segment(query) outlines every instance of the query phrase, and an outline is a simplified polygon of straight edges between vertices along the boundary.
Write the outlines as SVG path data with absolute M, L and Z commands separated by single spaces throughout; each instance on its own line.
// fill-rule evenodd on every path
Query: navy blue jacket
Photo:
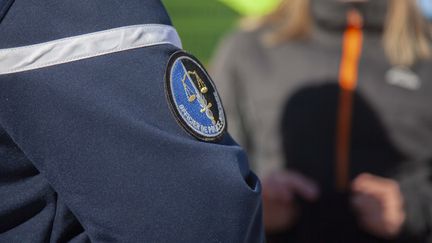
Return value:
M 97 55 L 93 57 L 25 69 L 13 69 L 0 75 L 0 242 L 236 242 L 263 242 L 259 181 L 249 169 L 246 155 L 227 133 L 215 141 L 201 141 L 183 129 L 170 109 L 164 80 L 168 60 L 179 48 L 170 43 Z M 0 0 L 0 64 L 13 49 L 121 27 L 148 24 L 171 25 L 168 17 L 159 0 L 14 0 Z M 40 57 L 31 57 L 27 66 Z

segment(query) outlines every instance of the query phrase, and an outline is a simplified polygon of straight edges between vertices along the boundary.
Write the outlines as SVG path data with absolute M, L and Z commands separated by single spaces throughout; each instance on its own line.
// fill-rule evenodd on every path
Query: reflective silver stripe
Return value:
M 6 49 L 0 49 L 0 75 L 20 72 L 61 64 L 89 58 L 127 50 L 163 44 L 171 44 L 181 49 L 181 42 L 176 31 L 172 26 L 153 24 L 128 26 L 97 32 L 71 37 L 33 45 Z

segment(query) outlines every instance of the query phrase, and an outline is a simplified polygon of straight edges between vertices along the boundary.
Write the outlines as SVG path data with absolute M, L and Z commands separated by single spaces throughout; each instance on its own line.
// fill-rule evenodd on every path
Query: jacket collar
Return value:
M 336 0 L 312 0 L 312 13 L 317 27 L 333 31 L 343 31 L 346 26 L 346 11 L 354 7 L 362 13 L 364 20 L 364 31 L 381 32 L 385 22 L 388 5 L 388 0 L 371 0 L 365 3 L 351 4 L 347 4 L 341 3 Z

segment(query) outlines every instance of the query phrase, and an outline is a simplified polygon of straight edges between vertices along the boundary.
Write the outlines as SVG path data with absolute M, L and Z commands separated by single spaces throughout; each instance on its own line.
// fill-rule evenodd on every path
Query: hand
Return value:
M 352 182 L 352 191 L 353 193 L 352 204 L 357 214 L 360 225 L 368 232 L 378 237 L 389 239 L 397 237 L 405 220 L 406 214 L 405 216 L 403 197 L 398 184 L 396 181 L 368 174 L 361 174 Z
M 318 197 L 319 191 L 317 185 L 309 179 L 298 173 L 290 171 L 278 171 L 271 174 L 262 180 L 263 190 L 263 201 L 264 221 L 266 232 L 276 232 L 285 230 L 291 227 L 295 223 L 299 213 L 297 205 L 295 203 L 295 196 L 299 196 L 308 201 L 315 201 Z

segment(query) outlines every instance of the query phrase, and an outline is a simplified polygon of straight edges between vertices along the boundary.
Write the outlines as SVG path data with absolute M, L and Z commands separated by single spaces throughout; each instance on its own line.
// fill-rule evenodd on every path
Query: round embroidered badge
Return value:
M 186 131 L 198 139 L 205 141 L 217 141 L 223 136 L 226 130 L 226 120 L 224 110 L 220 98 L 214 85 L 208 74 L 199 61 L 194 57 L 182 51 L 178 51 L 172 55 L 168 63 L 166 74 L 166 91 L 171 109 L 175 115 L 177 120 Z

